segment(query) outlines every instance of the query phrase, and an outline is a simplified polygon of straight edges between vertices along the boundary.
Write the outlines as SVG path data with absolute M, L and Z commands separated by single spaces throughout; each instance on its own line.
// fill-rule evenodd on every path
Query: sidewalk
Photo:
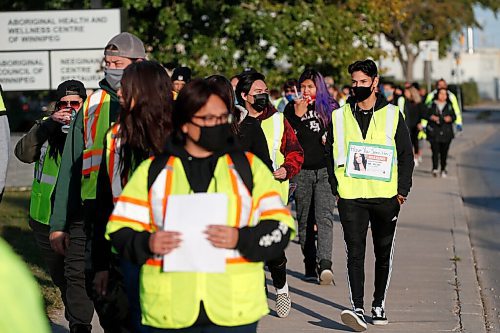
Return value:
M 453 142 L 449 159 L 449 176 L 445 179 L 432 177 L 429 144 L 424 142 L 424 162 L 414 171 L 414 184 L 407 203 L 403 207 L 399 217 L 391 283 L 386 302 L 386 311 L 390 324 L 384 327 L 368 326 L 368 330 L 374 332 L 404 332 L 421 333 L 448 331 L 479 333 L 486 332 L 478 284 L 475 272 L 467 224 L 457 178 L 456 158 L 460 151 L 471 147 L 479 137 L 487 137 L 491 129 L 481 128 L 476 137 L 471 133 L 459 137 Z M 334 269 L 336 286 L 323 286 L 306 283 L 300 280 L 304 270 L 299 245 L 293 242 L 287 250 L 288 264 L 288 277 L 293 305 L 289 318 L 279 319 L 274 311 L 260 322 L 259 332 L 318 332 L 322 331 L 337 332 L 352 331 L 340 321 L 340 312 L 345 308 L 350 307 L 346 275 L 346 260 L 341 226 L 335 209 L 336 222 L 334 228 Z M 373 272 L 374 262 L 370 231 L 367 241 L 366 263 L 365 308 L 369 314 L 373 289 Z M 274 288 L 269 284 L 270 297 L 269 306 L 274 309 Z

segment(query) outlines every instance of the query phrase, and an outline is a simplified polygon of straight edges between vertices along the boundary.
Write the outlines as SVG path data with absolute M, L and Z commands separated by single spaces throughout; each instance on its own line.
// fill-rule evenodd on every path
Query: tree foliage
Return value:
M 265 73 L 270 83 L 281 84 L 287 77 L 297 77 L 306 66 L 314 66 L 326 74 L 332 74 L 337 78 L 345 77 L 347 65 L 355 59 L 370 57 L 377 57 L 380 53 L 376 46 L 374 37 L 378 24 L 377 17 L 371 14 L 376 10 L 370 3 L 362 0 L 348 1 L 276 1 L 260 0 L 238 1 L 172 1 L 122 0 L 128 11 L 130 20 L 129 25 L 131 30 L 141 36 L 150 48 L 152 57 L 162 62 L 172 62 L 186 65 L 192 68 L 197 76 L 203 76 L 218 72 L 229 76 L 237 73 L 245 67 L 252 67 Z
M 500 7 L 500 2 L 496 0 L 464 0 L 460 1 L 449 0 L 408 1 L 402 0 L 392 0 L 385 7 L 387 20 L 381 24 L 382 31 L 388 41 L 394 46 L 397 58 L 400 62 L 407 81 L 413 81 L 413 65 L 419 54 L 418 43 L 425 40 L 435 40 L 439 41 L 441 55 L 445 54 L 452 42 L 452 37 L 466 26 L 479 26 L 474 16 L 473 7 L 479 5 L 497 11 Z

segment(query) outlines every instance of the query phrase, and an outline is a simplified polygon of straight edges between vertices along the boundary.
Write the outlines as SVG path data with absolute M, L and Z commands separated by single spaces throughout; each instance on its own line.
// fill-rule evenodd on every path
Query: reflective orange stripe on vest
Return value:
M 87 176 L 93 171 L 97 171 L 100 165 L 102 157 L 102 149 L 93 150 L 89 150 L 94 144 L 94 138 L 95 140 L 98 119 L 104 100 L 107 94 L 103 89 L 101 92 L 100 100 L 95 110 L 89 110 L 89 106 L 94 103 L 90 101 L 88 102 L 84 111 L 84 143 L 85 147 L 88 151 L 83 155 L 82 175 Z
M 82 174 L 85 175 L 83 176 L 88 175 L 94 171 L 98 171 L 102 160 L 102 156 L 103 150 L 101 149 L 97 149 L 95 150 L 88 151 L 83 154 Z
M 120 146 L 120 141 L 117 137 L 119 129 L 119 125 L 116 125 L 111 128 L 111 132 L 110 139 L 108 143 L 109 147 L 106 147 L 109 151 L 107 155 L 108 161 L 108 174 L 110 181 L 112 191 L 113 201 L 115 204 L 117 201 L 119 196 L 123 190 L 121 176 L 121 170 L 119 160 Z

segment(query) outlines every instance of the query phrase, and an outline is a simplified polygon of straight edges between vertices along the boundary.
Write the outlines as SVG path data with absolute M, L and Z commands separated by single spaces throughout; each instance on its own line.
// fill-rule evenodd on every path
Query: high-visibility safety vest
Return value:
M 59 156 L 55 159 L 49 155 L 50 146 L 47 141 L 42 145 L 40 158 L 35 165 L 35 176 L 32 185 L 30 204 L 30 217 L 34 220 L 47 225 L 49 224 L 52 208 L 52 195 L 54 191 L 58 175 L 61 158 L 61 156 Z
M 403 116 L 404 119 L 406 116 L 404 112 L 405 104 L 406 100 L 404 96 L 400 96 L 397 101 L 398 107 L 400 111 Z
M 109 120 L 110 106 L 110 95 L 104 90 L 100 89 L 94 93 L 85 101 L 84 108 L 83 130 L 84 132 L 84 145 L 82 173 L 81 196 L 82 200 L 92 199 L 96 199 L 96 186 L 98 173 L 102 158 L 104 141 L 106 133 L 110 126 Z
M 120 166 L 120 140 L 117 136 L 119 129 L 119 124 L 114 124 L 111 128 L 107 133 L 106 138 L 106 163 L 107 171 L 111 186 L 113 199 L 114 204 L 117 200 L 123 189 L 121 179 L 121 173 L 122 169 Z
M 3 99 L 2 95 L 0 93 L 0 112 L 2 112 L 6 111 L 6 109 Z
M 2 301 L 0 305 L 0 332 L 5 333 L 29 333 L 33 332 L 42 333 L 48 333 L 52 331 L 50 328 L 45 312 L 45 308 L 41 293 L 40 287 L 34 278 L 32 273 L 20 256 L 13 251 L 6 241 L 0 238 L 0 280 L 0 298 Z
M 268 149 L 273 165 L 273 170 L 277 170 L 285 161 L 285 156 L 281 152 L 281 146 L 282 138 L 284 134 L 284 117 L 283 113 L 276 112 L 270 117 L 262 121 L 261 126 L 266 138 Z M 280 195 L 282 199 L 284 204 L 288 204 L 289 186 L 289 180 L 283 181 L 278 181 L 280 189 Z
M 449 90 L 447 90 L 448 97 L 451 103 L 456 116 L 456 119 L 454 123 L 458 125 L 462 125 L 462 121 L 463 121 L 460 107 L 458 103 L 458 100 L 455 94 Z M 431 105 L 438 90 L 434 90 L 427 95 L 425 102 L 426 105 Z
M 141 267 L 140 296 L 143 324 L 159 328 L 177 329 L 193 326 L 199 314 L 199 305 L 202 300 L 209 319 L 218 326 L 236 326 L 254 323 L 269 312 L 264 287 L 263 262 L 249 262 L 236 250 L 226 250 L 226 273 L 162 272 L 162 260 L 151 258 Z M 285 233 L 290 229 L 294 235 L 294 223 L 289 211 L 283 204 L 278 192 L 278 186 L 268 168 L 251 153 L 247 153 L 254 182 L 252 196 L 248 191 L 228 154 L 219 157 L 207 193 L 225 193 L 228 198 L 228 216 L 227 225 L 233 227 L 255 226 L 263 220 L 275 220 L 280 222 L 280 229 Z M 182 162 L 178 157 L 171 156 L 148 191 L 148 174 L 152 159 L 147 160 L 140 164 L 123 190 L 107 225 L 106 237 L 122 228 L 130 228 L 139 232 L 161 230 L 166 222 L 164 218 L 170 195 L 186 195 L 192 193 Z
M 389 146 L 396 148 L 396 144 L 394 138 L 397 128 L 399 119 L 399 108 L 391 104 L 373 113 L 365 139 L 363 139 L 362 133 L 358 123 L 354 116 L 348 103 L 342 107 L 333 111 L 332 116 L 332 122 L 334 139 L 333 148 L 334 170 L 338 183 L 338 192 L 340 197 L 344 199 L 371 198 L 390 198 L 397 195 L 398 176 L 397 159 L 397 155 L 395 152 L 392 168 L 392 176 L 390 182 L 370 179 L 364 179 L 348 177 L 345 173 L 346 169 L 347 155 L 348 146 L 350 142 L 356 142 Z

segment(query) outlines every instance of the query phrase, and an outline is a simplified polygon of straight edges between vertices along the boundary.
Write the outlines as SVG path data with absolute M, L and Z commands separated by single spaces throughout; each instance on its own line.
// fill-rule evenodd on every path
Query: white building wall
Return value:
M 500 100 L 500 49 L 492 48 L 485 48 L 481 49 L 476 49 L 472 55 L 464 51 L 460 51 L 460 64 L 457 71 L 457 66 L 453 51 L 446 56 L 432 63 L 432 71 L 431 76 L 433 84 L 438 79 L 443 78 L 450 83 L 457 83 L 472 80 L 477 83 L 481 98 L 489 100 Z M 379 61 L 380 72 L 383 76 L 394 77 L 395 80 L 403 81 L 404 79 L 402 67 L 395 55 L 394 49 L 390 43 L 382 36 L 380 42 L 381 48 L 388 53 L 388 56 L 383 58 Z M 414 81 L 423 81 L 424 77 L 424 59 L 423 55 L 419 55 L 414 66 Z

